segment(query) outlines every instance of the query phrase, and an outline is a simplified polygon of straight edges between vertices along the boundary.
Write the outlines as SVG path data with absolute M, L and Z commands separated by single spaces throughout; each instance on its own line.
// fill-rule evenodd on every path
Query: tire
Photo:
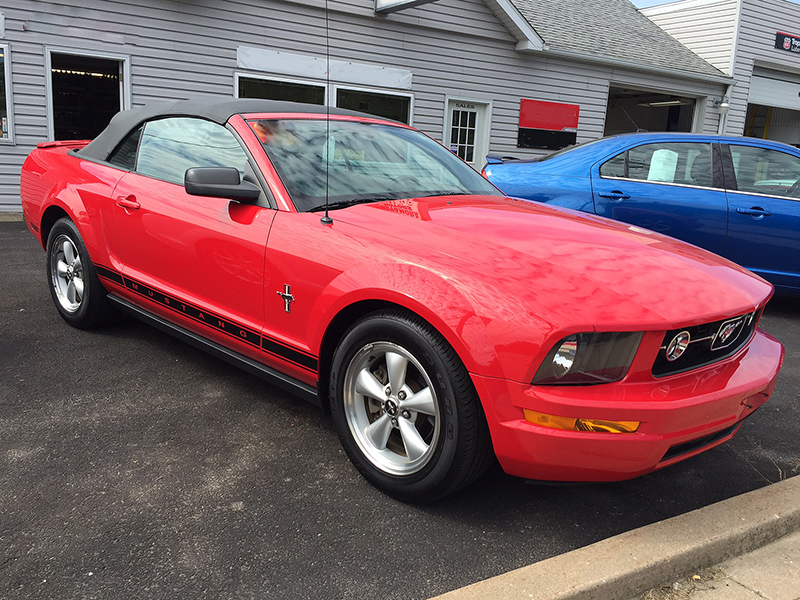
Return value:
M 47 269 L 48 283 L 53 301 L 61 317 L 72 326 L 81 329 L 89 329 L 97 326 L 106 321 L 111 309 L 106 298 L 106 292 L 99 280 L 82 239 L 74 223 L 66 217 L 58 220 L 51 229 L 47 242 Z
M 388 494 L 405 501 L 426 502 L 438 499 L 470 484 L 486 470 L 491 456 L 491 442 L 481 405 L 466 369 L 454 350 L 434 328 L 421 319 L 398 309 L 381 311 L 368 315 L 350 328 L 341 341 L 334 355 L 330 381 L 331 411 L 338 434 L 351 461 L 367 480 Z

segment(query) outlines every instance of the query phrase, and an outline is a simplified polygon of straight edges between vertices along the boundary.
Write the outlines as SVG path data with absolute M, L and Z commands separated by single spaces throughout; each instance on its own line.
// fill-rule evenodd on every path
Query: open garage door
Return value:
M 777 141 L 800 146 L 800 97 L 797 92 L 800 87 L 800 75 L 786 72 L 770 70 L 756 67 L 751 79 L 744 135 Z
M 609 91 L 604 135 L 610 135 L 640 131 L 657 132 L 661 131 L 680 132 L 692 132 L 696 99 L 654 91 L 637 90 L 612 86 Z

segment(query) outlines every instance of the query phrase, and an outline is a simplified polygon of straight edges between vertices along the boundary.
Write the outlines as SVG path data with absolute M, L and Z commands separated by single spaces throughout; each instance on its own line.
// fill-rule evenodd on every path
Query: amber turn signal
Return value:
M 570 431 L 602 432 L 611 433 L 635 433 L 638 429 L 640 422 L 632 421 L 616 421 L 563 417 L 545 414 L 525 409 L 523 410 L 526 420 L 539 426 Z

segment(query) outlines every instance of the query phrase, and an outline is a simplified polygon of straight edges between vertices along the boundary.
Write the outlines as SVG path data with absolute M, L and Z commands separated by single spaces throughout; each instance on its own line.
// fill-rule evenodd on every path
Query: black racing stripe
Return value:
M 111 281 L 120 285 L 124 285 L 122 275 L 119 273 L 113 270 L 103 266 L 95 264 L 95 268 L 97 272 L 98 276 Z
M 318 371 L 318 360 L 312 356 L 301 352 L 293 348 L 266 337 L 262 335 L 262 350 L 278 356 L 308 369 L 314 372 Z
M 262 335 L 259 332 L 250 328 L 246 327 L 176 298 L 106 267 L 95 265 L 100 276 L 115 282 L 144 297 L 176 312 L 214 329 L 269 353 L 316 373 L 318 369 L 318 359 L 297 349 Z
M 151 300 L 176 312 L 184 315 L 230 336 L 260 348 L 260 336 L 259 332 L 242 326 L 231 321 L 165 294 L 151 287 L 134 280 L 128 277 L 124 277 L 125 287 Z

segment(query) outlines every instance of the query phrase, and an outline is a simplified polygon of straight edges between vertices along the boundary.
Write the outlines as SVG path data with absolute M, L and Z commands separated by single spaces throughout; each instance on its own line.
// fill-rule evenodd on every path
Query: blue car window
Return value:
M 600 173 L 601 177 L 618 178 L 623 178 L 626 176 L 625 169 L 625 153 L 623 152 L 604 163 L 600 168 Z
M 637 180 L 706 187 L 713 187 L 711 144 L 692 142 L 664 142 L 660 143 L 646 144 L 628 150 L 628 167 L 627 178 Z
M 779 196 L 788 196 L 796 197 L 798 187 L 800 187 L 800 158 L 780 151 L 764 148 L 731 144 L 730 149 L 738 191 Z

